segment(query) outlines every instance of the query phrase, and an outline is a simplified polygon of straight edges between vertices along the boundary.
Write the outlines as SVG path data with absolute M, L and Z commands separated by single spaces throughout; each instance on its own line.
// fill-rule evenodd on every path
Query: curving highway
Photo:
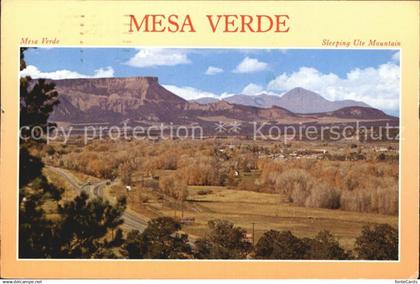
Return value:
M 48 170 L 49 169 L 59 175 L 66 180 L 78 191 L 86 190 L 90 194 L 95 197 L 100 197 L 104 198 L 103 192 L 103 188 L 108 181 L 104 180 L 94 184 L 84 184 L 80 185 L 77 178 L 67 171 L 56 167 L 48 166 Z M 147 221 L 134 212 L 128 209 L 126 209 L 123 214 L 122 218 L 124 222 L 122 226 L 128 229 L 143 231 L 147 226 Z

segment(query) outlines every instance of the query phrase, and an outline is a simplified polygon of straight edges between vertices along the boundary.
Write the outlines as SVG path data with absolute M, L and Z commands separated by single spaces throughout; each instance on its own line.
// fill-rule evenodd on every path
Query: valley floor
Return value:
M 113 202 L 115 201 L 117 196 L 124 194 L 128 195 L 128 207 L 124 216 L 125 224 L 123 228 L 143 230 L 147 221 L 160 216 L 168 216 L 189 219 L 188 224 L 183 224 L 183 231 L 189 234 L 191 239 L 203 236 L 208 229 L 207 224 L 209 220 L 216 219 L 228 220 L 239 226 L 243 227 L 252 236 L 253 226 L 255 234 L 255 244 L 263 233 L 271 229 L 276 230 L 289 230 L 298 237 L 314 237 L 319 231 L 328 230 L 337 237 L 341 245 L 346 249 L 352 249 L 356 238 L 364 225 L 385 223 L 398 227 L 398 216 L 325 209 L 302 207 L 289 203 L 284 196 L 274 193 L 265 193 L 231 189 L 219 186 L 188 186 L 189 195 L 187 200 L 182 204 L 154 190 L 137 187 L 127 194 L 125 187 L 116 182 L 108 182 L 72 171 L 49 167 L 47 173 L 51 181 L 65 187 L 65 196 L 74 196 L 82 187 L 75 187 L 74 184 L 85 185 L 84 189 L 94 196 L 101 196 Z

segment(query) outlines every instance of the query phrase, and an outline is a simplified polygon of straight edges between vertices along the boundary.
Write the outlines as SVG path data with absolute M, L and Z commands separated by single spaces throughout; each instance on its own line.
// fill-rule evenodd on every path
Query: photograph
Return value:
M 63 47 L 20 46 L 19 79 L 18 152 L 17 259 L 81 259 L 198 261 L 202 260 L 258 262 L 267 261 L 327 262 L 332 261 L 355 262 L 367 261 L 398 262 L 400 258 L 400 96 L 401 86 L 400 49 L 234 47 L 230 48 L 202 47 Z

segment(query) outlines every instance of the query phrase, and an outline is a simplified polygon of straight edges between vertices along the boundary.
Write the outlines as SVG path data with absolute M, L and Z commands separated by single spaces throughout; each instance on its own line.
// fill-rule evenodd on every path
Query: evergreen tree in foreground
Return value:
M 27 258 L 39 258 L 46 257 L 51 249 L 50 246 L 53 236 L 53 222 L 47 219 L 42 206 L 47 198 L 59 200 L 61 196 L 61 191 L 48 183 L 42 172 L 44 165 L 40 158 L 31 154 L 31 149 L 37 147 L 41 147 L 44 141 L 40 140 L 31 139 L 31 134 L 34 128 L 38 128 L 42 131 L 47 128 L 47 119 L 51 105 L 56 105 L 58 101 L 56 100 L 57 94 L 53 92 L 53 85 L 46 88 L 37 88 L 36 91 L 27 92 L 32 80 L 30 77 L 20 77 L 20 130 L 25 129 L 21 131 L 20 142 L 19 167 L 19 256 Z M 28 48 L 21 48 L 20 55 L 21 60 L 20 69 L 24 69 L 26 66 L 24 59 L 24 52 Z M 32 94 L 35 98 L 30 98 Z
M 292 260 L 302 259 L 325 260 L 339 260 L 352 259 L 351 253 L 345 251 L 339 244 L 339 243 L 329 231 L 320 231 L 315 238 L 299 238 L 295 236 L 289 231 L 285 231 L 281 232 L 273 230 L 270 230 L 261 237 L 255 247 L 255 255 L 257 259 L 275 259 Z
M 132 231 L 128 234 L 127 239 L 123 247 L 123 254 L 129 258 L 138 259 L 179 259 L 192 258 L 192 249 L 188 240 L 188 235 L 181 232 L 181 224 L 173 218 L 167 217 L 160 217 L 149 221 L 148 225 L 142 233 L 136 230 Z
M 195 243 L 195 257 L 201 259 L 245 259 L 252 250 L 252 245 L 246 238 L 246 231 L 240 227 L 236 227 L 233 223 L 223 220 L 213 220 L 208 223 L 209 227 L 209 231 L 205 237 L 198 239 Z
M 355 250 L 358 254 L 358 258 L 364 260 L 398 260 L 398 230 L 394 228 L 387 224 L 380 224 L 372 227 L 364 226 L 360 235 L 356 240 L 355 246 Z
M 20 125 L 21 135 L 20 140 L 19 173 L 19 258 L 108 258 L 117 257 L 115 247 L 121 247 L 123 240 L 122 231 L 117 227 L 124 222 L 121 218 L 126 206 L 126 200 L 121 198 L 115 206 L 99 198 L 91 199 L 83 192 L 72 201 L 65 202 L 63 206 L 59 205 L 62 190 L 49 183 L 43 173 L 44 164 L 41 159 L 31 153 L 33 149 L 45 147 L 45 138 L 42 134 L 46 133 L 47 129 L 56 126 L 48 121 L 49 116 L 55 106 L 59 103 L 55 85 L 41 79 L 34 83 L 30 77 L 21 77 L 20 82 Z M 58 218 L 50 218 L 43 208 L 46 200 L 54 202 L 57 208 Z M 23 54 L 28 48 L 22 48 L 20 53 L 21 59 L 20 67 L 22 71 L 26 66 Z
M 100 197 L 90 200 L 87 192 L 83 192 L 73 200 L 59 207 L 60 220 L 57 223 L 54 231 L 55 235 L 53 246 L 55 248 L 51 257 L 58 258 L 116 258 L 117 256 L 113 249 L 114 248 L 121 245 L 124 240 L 122 238 L 122 231 L 117 227 L 124 222 L 121 218 L 126 206 L 126 198 L 120 198 L 115 206 L 111 205 L 108 201 L 103 201 Z M 107 237 L 107 235 L 115 230 L 114 236 Z

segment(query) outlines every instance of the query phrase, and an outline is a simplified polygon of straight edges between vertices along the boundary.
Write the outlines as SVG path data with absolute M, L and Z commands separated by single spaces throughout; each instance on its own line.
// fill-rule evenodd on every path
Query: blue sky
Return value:
M 398 114 L 399 104 L 399 52 L 395 50 L 307 49 L 176 49 L 114 48 L 39 48 L 28 50 L 25 54 L 28 68 L 22 72 L 35 78 L 42 77 L 56 79 L 86 77 L 117 77 L 140 76 L 158 76 L 160 83 L 178 95 L 188 99 L 193 99 L 207 96 L 221 98 L 235 94 L 257 95 L 263 93 L 281 95 L 294 87 L 303 87 L 314 91 L 331 100 L 351 99 L 360 100 L 392 114 Z

